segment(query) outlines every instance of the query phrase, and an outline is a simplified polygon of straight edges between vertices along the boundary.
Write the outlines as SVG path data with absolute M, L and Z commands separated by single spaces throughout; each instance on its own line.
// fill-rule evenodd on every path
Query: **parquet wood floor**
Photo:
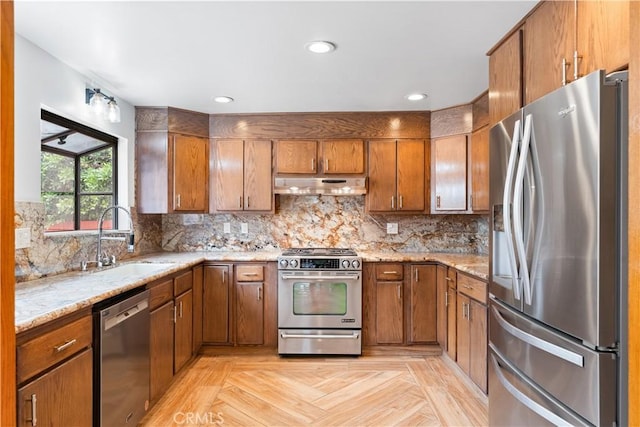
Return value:
M 455 364 L 445 357 L 416 355 L 390 356 L 378 351 L 356 358 L 281 357 L 271 354 L 244 354 L 200 355 L 175 380 L 171 387 L 143 420 L 141 426 L 350 426 L 487 426 L 487 398 L 461 373 Z

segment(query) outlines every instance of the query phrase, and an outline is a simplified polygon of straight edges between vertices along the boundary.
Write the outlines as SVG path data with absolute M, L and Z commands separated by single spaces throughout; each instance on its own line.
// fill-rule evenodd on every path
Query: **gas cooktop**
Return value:
M 347 248 L 291 248 L 283 250 L 282 256 L 316 256 L 329 257 L 336 256 L 334 257 L 347 256 L 357 256 L 357 254 L 354 250 Z
M 354 250 L 346 248 L 293 248 L 284 250 L 278 260 L 278 269 L 283 270 L 360 270 L 362 263 L 361 259 Z

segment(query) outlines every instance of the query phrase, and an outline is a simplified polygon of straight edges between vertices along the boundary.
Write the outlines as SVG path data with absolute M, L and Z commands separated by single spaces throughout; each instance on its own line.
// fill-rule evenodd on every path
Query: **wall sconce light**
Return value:
M 85 93 L 85 101 L 88 105 L 91 111 L 97 116 L 112 123 L 119 123 L 121 120 L 121 116 L 120 109 L 114 97 L 106 95 L 98 88 L 93 89 L 91 88 L 86 88 Z

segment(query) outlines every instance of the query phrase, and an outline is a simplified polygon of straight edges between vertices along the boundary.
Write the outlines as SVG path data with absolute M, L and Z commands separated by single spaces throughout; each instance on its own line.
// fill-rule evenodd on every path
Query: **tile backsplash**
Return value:
M 359 251 L 488 253 L 488 221 L 485 215 L 367 215 L 364 208 L 364 197 L 308 196 L 290 196 L 280 195 L 278 208 L 275 215 L 235 214 L 196 214 L 140 215 L 133 212 L 134 225 L 136 233 L 136 248 L 134 254 L 128 254 L 122 242 L 103 242 L 105 248 L 120 259 L 161 250 L 181 252 L 194 251 L 246 251 L 269 250 L 291 247 L 351 247 Z M 44 203 L 16 202 L 15 228 L 31 228 L 31 247 L 16 250 L 16 281 L 24 281 L 77 269 L 81 260 L 94 259 L 97 239 L 95 233 L 69 235 L 65 234 L 44 233 Z M 386 223 L 398 223 L 398 234 L 386 234 Z M 247 228 L 247 233 L 242 232 L 243 223 Z M 229 233 L 225 232 L 225 224 L 229 225 Z

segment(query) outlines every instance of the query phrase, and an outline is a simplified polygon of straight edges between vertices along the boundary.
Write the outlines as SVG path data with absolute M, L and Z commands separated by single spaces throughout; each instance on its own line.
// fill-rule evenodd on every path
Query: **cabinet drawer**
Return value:
M 193 284 L 193 274 L 191 270 L 190 270 L 174 278 L 174 295 L 177 296 L 192 288 Z
M 376 265 L 376 280 L 383 281 L 397 281 L 403 279 L 403 265 L 399 263 L 380 263 Z
M 487 284 L 480 280 L 462 274 L 458 274 L 457 278 L 458 286 L 458 290 L 472 298 L 473 298 L 484 304 L 488 303 L 487 302 Z
M 81 318 L 51 331 L 43 334 L 17 346 L 17 379 L 20 383 L 85 348 L 91 346 L 92 336 L 92 319 L 90 315 Z
M 173 299 L 173 280 L 171 279 L 155 285 L 149 288 L 149 303 L 150 311 L 160 306 Z
M 264 280 L 263 265 L 236 265 L 236 280 L 239 282 L 261 282 Z

